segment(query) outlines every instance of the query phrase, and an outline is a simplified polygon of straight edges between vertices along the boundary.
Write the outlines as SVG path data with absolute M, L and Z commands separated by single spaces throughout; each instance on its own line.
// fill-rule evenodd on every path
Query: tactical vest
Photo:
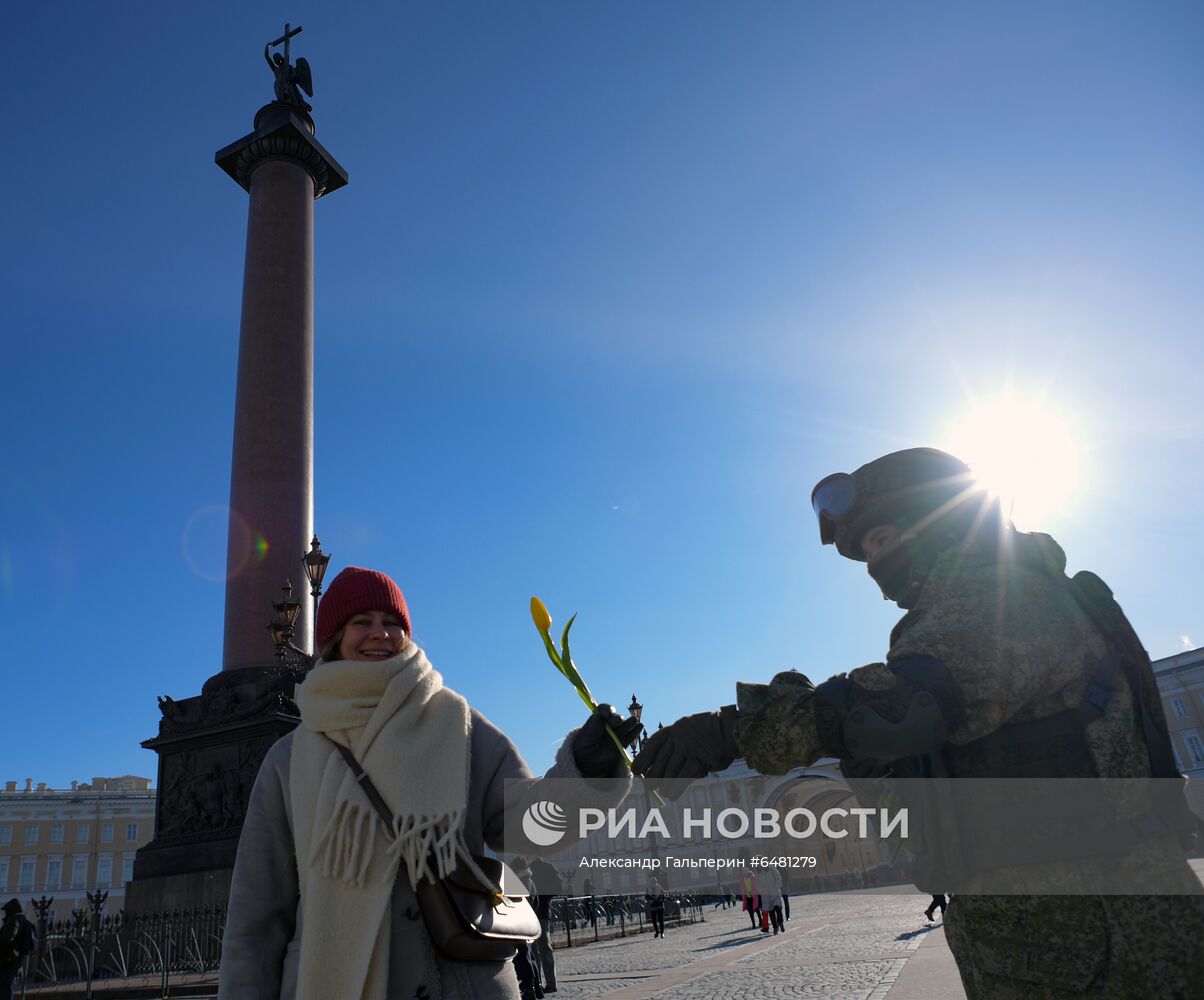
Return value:
M 894 781 L 890 779 L 930 778 L 1019 779 L 1099 777 L 1086 739 L 1086 727 L 1104 715 L 1120 684 L 1128 684 L 1137 732 L 1148 753 L 1153 778 L 1181 778 L 1174 757 L 1149 658 L 1107 585 L 1095 574 L 1084 571 L 1065 581 L 1066 588 L 1108 642 L 1108 651 L 1093 668 L 1080 704 L 1043 718 L 1010 724 L 966 745 L 944 744 L 938 752 L 896 760 L 887 767 L 870 767 L 855 761 L 842 761 L 842 771 L 861 800 L 880 801 L 885 793 L 893 795 L 919 821 L 907 847 L 915 860 L 915 883 L 928 892 L 946 891 L 948 885 L 928 883 L 933 871 L 977 872 L 1023 864 L 1064 861 L 1085 856 L 1081 837 L 1051 835 L 1041 840 L 1035 855 L 1030 823 L 1036 810 L 1051 831 L 1059 830 L 1058 800 L 1048 795 L 1050 786 L 1033 785 L 1032 799 L 1012 810 L 1012 828 L 1006 815 L 984 835 L 980 826 L 971 838 L 959 830 L 964 803 L 956 801 L 952 782 Z M 1144 840 L 1177 833 L 1185 848 L 1190 847 L 1200 821 L 1188 809 L 1180 785 L 1159 789 L 1165 800 L 1125 823 L 1103 818 L 1091 831 L 1089 854 L 1123 854 Z M 1066 817 L 1065 827 L 1073 829 L 1074 818 Z M 940 851 L 940 865 L 928 853 Z
M 1132 699 L 1138 731 L 1149 753 L 1153 777 L 1179 777 L 1165 723 L 1158 698 L 1149 659 L 1107 585 L 1093 573 L 1082 571 L 1066 582 L 1068 590 L 1108 642 L 1109 650 L 1094 668 L 1080 705 L 1046 717 L 1007 725 L 971 743 L 960 745 L 947 744 L 944 751 L 948 772 L 955 777 L 1052 778 L 1074 776 L 1098 776 L 1088 749 L 1085 728 L 1105 713 L 1120 683 L 1127 683 Z

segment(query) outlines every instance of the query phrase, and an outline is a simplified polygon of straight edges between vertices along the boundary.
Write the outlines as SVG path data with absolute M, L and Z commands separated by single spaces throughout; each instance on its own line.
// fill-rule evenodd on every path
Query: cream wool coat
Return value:
M 232 881 L 220 972 L 219 999 L 233 1000 L 294 1000 L 299 949 L 322 944 L 306 942 L 301 924 L 299 886 L 295 860 L 289 786 L 292 734 L 281 738 L 267 753 L 251 794 Z M 388 997 L 428 1000 L 520 1000 L 513 963 L 454 962 L 435 952 L 403 868 L 394 885 Z M 525 780 L 532 783 L 525 800 L 538 799 L 540 780 L 582 778 L 570 750 L 575 731 L 569 734 L 544 779 L 535 778 L 510 740 L 474 708 L 471 712 L 468 812 L 463 832 L 472 853 L 502 849 L 504 781 Z M 615 789 L 581 803 L 603 808 L 619 804 L 630 785 L 630 776 L 618 758 L 612 778 L 627 780 L 607 783 Z

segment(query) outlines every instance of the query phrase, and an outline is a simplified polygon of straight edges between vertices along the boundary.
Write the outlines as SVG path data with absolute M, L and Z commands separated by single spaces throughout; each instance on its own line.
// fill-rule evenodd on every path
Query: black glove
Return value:
M 641 751 L 633 763 L 633 772 L 645 777 L 645 786 L 650 792 L 662 788 L 671 799 L 677 799 L 693 781 L 729 767 L 739 752 L 735 736 L 738 713 L 736 706 L 731 705 L 714 712 L 706 712 L 684 717 L 646 740 Z
M 608 727 L 613 730 L 622 744 L 628 746 L 634 742 L 642 728 L 639 720 L 631 716 L 624 720 L 613 705 L 601 703 L 574 737 L 572 748 L 573 757 L 582 775 L 588 778 L 609 778 L 617 776 L 616 769 L 622 759 L 621 753 L 608 732 Z

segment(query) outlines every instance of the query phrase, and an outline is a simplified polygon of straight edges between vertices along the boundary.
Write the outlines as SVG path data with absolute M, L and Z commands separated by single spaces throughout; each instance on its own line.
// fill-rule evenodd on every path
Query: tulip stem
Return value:
M 537 597 L 531 597 L 532 618 L 543 642 L 547 655 L 557 669 L 572 685 L 592 714 L 597 711 L 597 704 L 590 690 L 572 660 L 570 652 L 570 630 L 576 618 L 576 613 L 566 622 L 561 639 L 561 650 L 558 651 L 550 635 L 551 617 Z M 633 762 L 627 750 L 611 727 L 607 726 L 607 731 L 630 772 Z M 656 791 L 651 793 L 663 807 L 666 803 Z

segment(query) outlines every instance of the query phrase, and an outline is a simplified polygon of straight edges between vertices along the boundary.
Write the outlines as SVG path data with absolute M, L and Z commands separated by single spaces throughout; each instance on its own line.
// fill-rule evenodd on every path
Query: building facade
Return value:
M 1153 666 L 1177 763 L 1181 771 L 1189 780 L 1187 793 L 1190 803 L 1197 814 L 1204 818 L 1204 646 L 1154 661 Z
M 126 882 L 131 879 L 136 850 L 152 839 L 156 797 L 150 779 L 129 775 L 111 778 L 94 777 L 90 783 L 73 782 L 71 789 L 51 789 L 27 779 L 19 790 L 17 781 L 8 781 L 0 795 L 0 900 L 16 897 L 30 914 L 30 900 L 45 896 L 54 900 L 53 915 L 57 920 L 68 917 L 72 909 L 87 909 L 86 892 L 98 889 L 109 892 L 105 912 L 114 913 L 123 908 Z

